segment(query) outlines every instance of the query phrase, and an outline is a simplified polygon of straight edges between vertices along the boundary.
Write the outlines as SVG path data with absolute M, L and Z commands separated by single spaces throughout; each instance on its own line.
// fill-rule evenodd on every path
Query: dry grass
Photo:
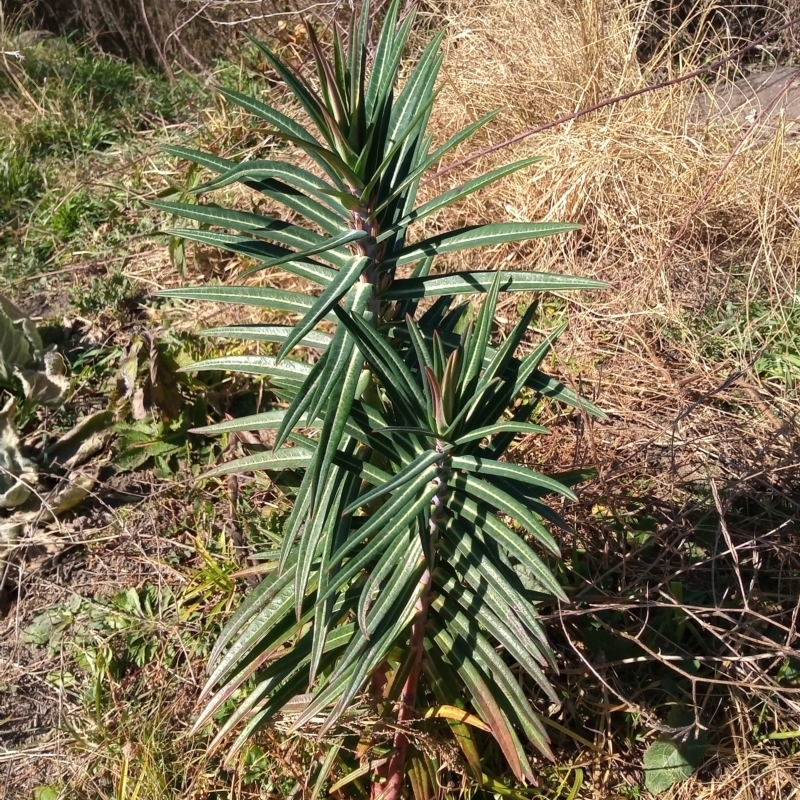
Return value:
M 796 730 L 800 715 L 793 687 L 775 681 L 776 665 L 798 655 L 795 625 L 798 463 L 797 403 L 789 387 L 763 381 L 742 349 L 713 355 L 701 316 L 733 302 L 743 335 L 754 328 L 755 306 L 776 319 L 777 337 L 791 333 L 800 259 L 800 150 L 793 140 L 791 120 L 734 129 L 712 128 L 697 121 L 696 102 L 708 86 L 698 80 L 649 93 L 557 127 L 434 180 L 424 191 L 433 193 L 509 159 L 541 154 L 546 160 L 430 222 L 428 233 L 466 219 L 568 220 L 582 223 L 582 233 L 481 255 L 481 268 L 516 267 L 589 275 L 609 281 L 610 291 L 569 302 L 570 334 L 559 350 L 560 369 L 611 414 L 608 422 L 585 427 L 580 420 L 553 420 L 557 432 L 544 451 L 519 448 L 518 457 L 547 465 L 595 462 L 602 472 L 572 515 L 577 537 L 570 545 L 590 555 L 583 595 L 593 599 L 560 617 L 570 698 L 575 698 L 558 719 L 592 739 L 602 752 L 575 754 L 587 769 L 581 797 L 634 796 L 642 748 L 625 734 L 624 716 L 632 714 L 647 731 L 664 725 L 666 707 L 639 685 L 639 676 L 660 674 L 692 685 L 688 706 L 716 732 L 713 751 L 701 776 L 673 789 L 674 798 L 790 798 L 800 779 L 795 749 L 763 737 L 770 732 Z M 638 89 L 676 72 L 667 49 L 643 68 L 636 56 L 645 16 L 619 0 L 567 0 L 557 3 L 437 2 L 432 14 L 448 21 L 445 87 L 431 124 L 441 140 L 496 106 L 506 109 L 484 134 L 486 147 L 603 99 Z M 596 623 L 615 608 L 619 633 L 641 645 L 652 614 L 677 603 L 671 588 L 677 582 L 686 594 L 704 591 L 724 574 L 742 588 L 724 600 L 688 610 L 717 661 L 693 677 L 652 649 L 630 664 L 577 643 L 588 619 Z M 716 542 L 712 564 L 687 555 L 686 543 L 705 527 Z M 643 516 L 652 516 L 652 538 L 644 548 L 634 544 Z M 681 73 L 694 69 L 692 45 L 683 47 Z M 475 255 L 449 260 L 449 268 L 476 267 Z M 763 626 L 783 626 L 779 646 Z M 601 693 L 603 702 L 583 704 L 579 697 Z M 700 654 L 697 643 L 688 642 L 682 655 Z M 589 708 L 602 709 L 588 723 Z

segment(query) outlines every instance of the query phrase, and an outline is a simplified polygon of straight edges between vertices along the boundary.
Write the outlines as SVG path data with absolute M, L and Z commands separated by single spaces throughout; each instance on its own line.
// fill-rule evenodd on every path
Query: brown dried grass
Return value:
M 709 307 L 732 302 L 746 310 L 754 300 L 781 319 L 798 291 L 800 252 L 800 153 L 786 119 L 739 128 L 700 124 L 695 105 L 708 86 L 698 80 L 645 94 L 548 130 L 433 180 L 423 191 L 431 195 L 510 159 L 540 154 L 545 160 L 429 221 L 424 235 L 469 221 L 562 220 L 582 223 L 581 233 L 447 259 L 446 268 L 518 268 L 589 275 L 608 281 L 609 291 L 567 298 L 571 330 L 559 346 L 556 370 L 610 412 L 605 423 L 552 414 L 553 438 L 521 443 L 514 457 L 549 467 L 594 463 L 601 477 L 586 489 L 580 505 L 568 513 L 577 533 L 564 545 L 590 554 L 585 593 L 602 595 L 559 617 L 564 636 L 560 643 L 573 710 L 562 710 L 559 722 L 590 737 L 603 755 L 583 750 L 571 762 L 585 764 L 582 797 L 617 797 L 640 778 L 641 747 L 627 739 L 620 715 L 633 714 L 646 728 L 664 723 L 665 708 L 632 688 L 638 671 L 674 664 L 654 652 L 639 665 L 606 666 L 612 655 L 588 652 L 579 641 L 580 618 L 598 620 L 600 608 L 618 610 L 622 635 L 637 638 L 660 603 L 674 603 L 669 588 L 677 580 L 687 591 L 702 591 L 722 574 L 741 582 L 743 592 L 726 602 L 741 606 L 724 622 L 717 608 L 694 608 L 691 619 L 716 653 L 754 657 L 753 661 L 722 660 L 695 682 L 696 711 L 713 725 L 715 745 L 703 774 L 666 794 L 676 798 L 787 798 L 800 782 L 800 765 L 792 749 L 762 738 L 764 731 L 795 730 L 800 719 L 793 689 L 785 690 L 775 680 L 776 663 L 799 654 L 795 623 L 797 527 L 786 508 L 799 510 L 800 460 L 796 399 L 762 384 L 749 362 L 737 357 L 712 359 L 694 319 Z M 495 107 L 505 110 L 483 133 L 484 148 L 594 103 L 674 76 L 675 40 L 644 67 L 635 56 L 646 22 L 644 11 L 618 0 L 567 0 L 551 3 L 437 1 L 430 12 L 448 23 L 443 90 L 431 124 L 440 141 Z M 696 564 L 683 547 L 711 519 L 719 547 L 713 565 Z M 656 519 L 651 549 L 633 547 L 611 522 L 631 533 L 640 506 Z M 785 628 L 781 646 L 764 634 L 759 616 Z M 681 74 L 696 68 L 691 44 L 682 46 Z M 780 585 L 774 605 L 758 599 Z M 516 300 L 500 309 L 513 323 Z M 743 503 L 751 510 L 743 519 L 731 510 Z M 631 610 L 622 597 L 638 597 L 641 605 Z M 760 728 L 754 717 L 761 712 L 770 722 Z M 570 761 L 568 739 L 559 757 Z M 474 142 L 453 161 L 477 150 Z

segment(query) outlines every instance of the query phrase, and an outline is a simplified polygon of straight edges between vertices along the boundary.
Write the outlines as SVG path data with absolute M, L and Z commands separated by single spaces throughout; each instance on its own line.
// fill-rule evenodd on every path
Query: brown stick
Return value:
M 800 13 L 782 25 L 772 30 L 725 57 L 710 64 L 669 80 L 637 89 L 627 93 L 603 100 L 593 105 L 529 130 L 524 131 L 506 140 L 460 160 L 440 170 L 422 182 L 423 186 L 451 171 L 539 133 L 615 104 L 656 90 L 674 86 L 712 71 L 756 47 L 763 42 L 800 22 Z
M 176 82 L 175 76 L 155 36 L 150 24 L 147 14 L 144 0 L 140 0 L 140 6 L 142 17 L 147 34 L 164 68 L 166 76 L 172 85 Z

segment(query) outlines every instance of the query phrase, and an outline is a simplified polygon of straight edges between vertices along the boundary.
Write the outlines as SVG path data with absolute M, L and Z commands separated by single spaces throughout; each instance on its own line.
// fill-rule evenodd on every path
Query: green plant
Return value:
M 211 655 L 205 707 L 195 725 L 201 728 L 234 696 L 241 698 L 214 738 L 215 745 L 245 721 L 232 750 L 240 749 L 252 734 L 283 711 L 293 710 L 292 729 L 318 724 L 321 732 L 332 729 L 362 696 L 395 732 L 376 726 L 372 732 L 372 797 L 399 798 L 407 776 L 418 798 L 436 785 L 437 759 L 414 745 L 416 719 L 425 715 L 428 734 L 450 727 L 477 782 L 485 780 L 476 737 L 466 717 L 493 736 L 518 780 L 535 777 L 518 731 L 547 756 L 548 737 L 510 665 L 516 663 L 552 702 L 558 700 L 543 670 L 556 663 L 536 614 L 535 602 L 566 596 L 549 569 L 559 548 L 541 520 L 564 524 L 542 499 L 551 492 L 573 498 L 571 486 L 586 474 L 549 476 L 500 460 L 517 433 L 547 433 L 529 420 L 543 396 L 599 415 L 596 408 L 538 369 L 563 328 L 555 329 L 522 360 L 514 357 L 537 311 L 532 302 L 502 345 L 491 346 L 493 318 L 499 293 L 593 289 L 599 281 L 524 271 L 474 271 L 438 276 L 431 272 L 436 255 L 574 230 L 578 226 L 558 223 L 495 223 L 471 225 L 409 243 L 411 225 L 537 160 L 528 158 L 493 170 L 418 206 L 416 199 L 421 177 L 495 115 L 489 114 L 432 151 L 426 126 L 435 97 L 442 33 L 432 38 L 397 94 L 398 72 L 415 12 L 400 20 L 398 0 L 387 10 L 369 76 L 366 69 L 369 4 L 351 24 L 346 49 L 336 29 L 330 63 L 310 26 L 306 27 L 319 79 L 318 91 L 262 44 L 255 43 L 301 105 L 319 135 L 258 100 L 221 88 L 222 95 L 269 123 L 272 136 L 302 149 L 324 177 L 283 161 L 237 162 L 176 146 L 169 151 L 220 174 L 197 191 L 201 193 L 240 182 L 306 218 L 308 228 L 262 214 L 188 203 L 154 202 L 161 210 L 236 233 L 182 228 L 170 234 L 231 251 L 261 262 L 253 271 L 278 266 L 321 287 L 319 296 L 249 285 L 190 287 L 161 292 L 168 297 L 243 304 L 302 314 L 296 326 L 236 325 L 205 332 L 209 335 L 280 343 L 277 356 L 244 355 L 210 359 L 192 365 L 195 370 L 233 370 L 270 377 L 273 392 L 286 407 L 200 429 L 207 434 L 276 429 L 275 447 L 217 467 L 208 476 L 257 470 L 305 469 L 279 549 L 261 554 L 263 579 L 231 618 Z M 313 366 L 287 357 L 296 345 L 323 351 Z M 487 294 L 476 317 L 469 303 L 454 304 L 456 295 Z M 316 786 L 323 786 L 333 761 L 326 758 Z M 334 784 L 359 783 L 363 768 Z M 315 431 L 314 439 L 297 433 L 298 427 Z M 315 330 L 324 321 L 333 334 Z

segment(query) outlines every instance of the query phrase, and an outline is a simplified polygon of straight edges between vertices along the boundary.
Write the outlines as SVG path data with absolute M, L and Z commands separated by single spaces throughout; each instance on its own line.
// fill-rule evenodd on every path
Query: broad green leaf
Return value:
M 706 739 L 689 738 L 685 743 L 672 738 L 667 734 L 663 734 L 650 744 L 642 759 L 642 766 L 647 790 L 657 796 L 677 783 L 691 777 L 701 767 L 707 748 Z

